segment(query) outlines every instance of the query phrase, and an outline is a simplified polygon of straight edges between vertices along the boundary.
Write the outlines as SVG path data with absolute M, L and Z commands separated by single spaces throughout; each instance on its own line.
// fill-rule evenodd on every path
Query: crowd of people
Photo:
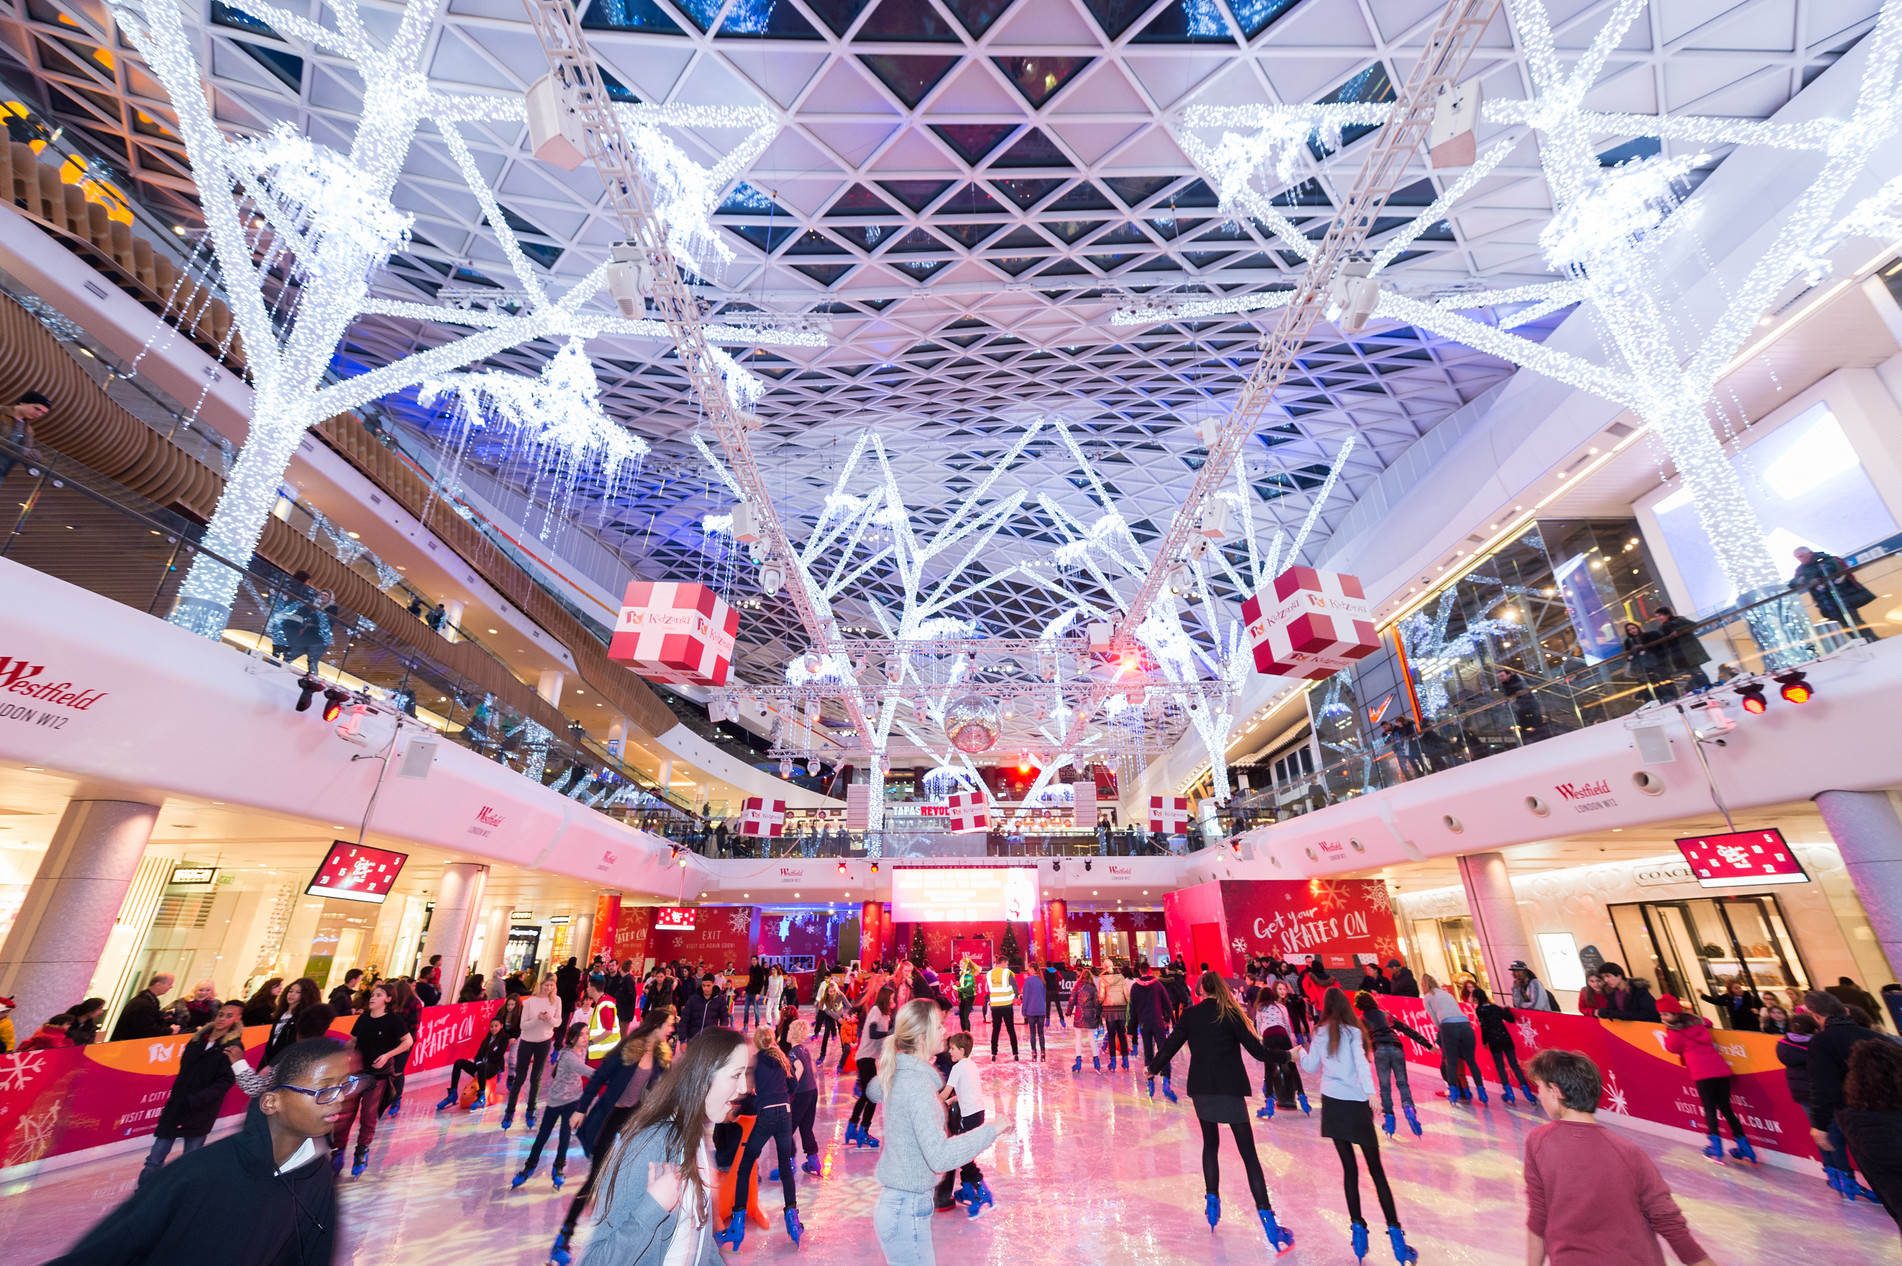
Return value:
M 910 961 L 819 971 L 803 1000 L 798 977 L 756 957 L 747 967 L 568 960 L 555 970 L 467 974 L 459 998 L 500 1002 L 481 1037 L 454 1064 L 438 1112 L 479 1110 L 505 1092 L 501 1130 L 525 1107 L 526 1151 L 509 1185 L 528 1185 L 548 1158 L 553 1189 L 564 1187 L 574 1140 L 586 1165 L 548 1259 L 570 1263 L 584 1215 L 595 1210 L 584 1266 L 709 1266 L 748 1237 L 746 1198 L 721 1208 L 718 1191 L 747 1192 L 770 1146 L 790 1241 L 804 1237 L 798 1187 L 824 1177 L 815 1125 L 823 1074 L 855 1076 L 844 1144 L 877 1154 L 872 1228 L 888 1263 L 930 1263 L 933 1216 L 952 1209 L 976 1219 L 997 1200 L 978 1157 L 1010 1130 L 992 1115 L 986 1064 L 1047 1060 L 1046 1029 L 1070 1028 L 1070 1076 L 1121 1073 L 1137 1050 L 1147 1094 L 1178 1101 L 1175 1060 L 1187 1050 L 1185 1093 L 1201 1135 L 1207 1223 L 1219 1224 L 1222 1134 L 1231 1136 L 1270 1251 L 1287 1252 L 1295 1238 L 1272 1202 L 1253 1122 L 1319 1107 L 1319 1134 L 1335 1145 L 1356 1258 L 1371 1251 L 1360 1170 L 1365 1169 L 1397 1263 L 1417 1261 L 1382 1162 L 1380 1133 L 1425 1132 L 1410 1088 L 1404 1040 L 1440 1050 L 1449 1106 L 1489 1103 L 1477 1052 L 1486 1048 L 1507 1104 L 1517 1091 L 1551 1118 L 1525 1142 L 1529 1261 L 1660 1261 L 1660 1239 L 1688 1264 L 1708 1260 L 1644 1149 L 1597 1124 L 1601 1072 L 1581 1053 L 1543 1049 L 1521 1069 L 1508 1026 L 1518 1010 L 1558 1010 L 1550 991 L 1523 962 L 1496 995 L 1464 975 L 1444 986 L 1395 959 L 1338 973 L 1321 962 L 1253 958 L 1237 980 L 1184 962 L 980 963 L 966 957 L 937 969 Z M 354 968 L 328 996 L 310 979 L 268 981 L 248 999 L 170 995 L 175 981 L 156 975 L 125 1008 L 113 1033 L 192 1033 L 132 1196 L 81 1241 L 61 1263 L 171 1261 L 197 1201 L 256 1192 L 243 1262 L 328 1262 L 336 1238 L 335 1184 L 349 1155 L 352 1177 L 366 1172 L 378 1120 L 397 1114 L 421 1008 L 442 998 L 437 961 L 412 978 L 387 980 Z M 1870 998 L 1847 980 L 1794 1001 L 1777 1047 L 1794 1097 L 1808 1111 L 1834 1192 L 1902 1212 L 1902 1046 L 1871 1027 Z M 1730 1074 L 1705 1019 L 1607 962 L 1592 976 L 1580 1009 L 1599 1018 L 1663 1019 L 1665 1046 L 1690 1072 L 1710 1123 L 1710 1158 L 1750 1162 L 1758 1160 L 1729 1096 Z M 1705 995 L 1731 1029 L 1763 1029 L 1772 1007 L 1746 988 Z M 240 1131 L 207 1146 L 219 1108 L 235 1085 L 251 1100 Z M 244 1054 L 246 1025 L 270 1028 L 254 1070 Z M 1254 1085 L 1243 1055 L 1260 1063 L 1262 1106 L 1250 1114 Z M 346 1041 L 328 1032 L 344 1014 L 356 1016 Z M 85 1007 L 61 1017 L 68 1033 Z

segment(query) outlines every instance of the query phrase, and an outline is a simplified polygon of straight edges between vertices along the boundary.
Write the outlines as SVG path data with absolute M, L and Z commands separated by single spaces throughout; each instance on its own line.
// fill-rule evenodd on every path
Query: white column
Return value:
M 459 630 L 464 616 L 464 603 L 458 600 L 445 600 L 443 604 L 445 609 L 445 624 L 442 632 L 446 639 L 453 642 L 460 640 Z
M 1458 860 L 1469 909 L 1492 989 L 1509 992 L 1512 984 L 1508 965 L 1520 959 L 1536 967 L 1528 935 L 1511 885 L 1504 856 L 1497 852 L 1462 855 Z
M 674 763 L 671 758 L 665 758 L 660 762 L 658 776 L 658 785 L 664 793 L 668 790 L 672 782 Z
M 45 1020 L 85 996 L 146 849 L 159 806 L 127 801 L 69 801 L 0 954 L 0 993 L 16 999 L 15 1031 L 24 1037 Z
M 476 968 L 484 974 L 485 985 L 498 976 L 506 974 L 505 951 L 510 924 L 510 909 L 506 903 L 493 906 L 486 912 L 484 942 Z
M 488 866 L 474 863 L 452 863 L 444 867 L 422 955 L 424 963 L 433 955 L 442 955 L 441 988 L 445 1000 L 453 1000 L 459 992 L 469 965 L 467 954 L 475 923 L 475 912 L 479 908 L 486 886 Z
M 1815 803 L 1839 851 L 1879 947 L 1890 965 L 1889 979 L 1894 979 L 1902 962 L 1902 821 L 1892 792 L 1830 790 L 1814 796 Z
M 589 944 L 592 933 L 592 912 L 575 915 L 570 925 L 569 954 L 576 958 L 578 967 L 585 973 L 589 963 Z
M 538 695 L 551 705 L 558 708 L 560 706 L 564 677 L 563 671 L 558 669 L 550 669 L 540 672 L 537 688 Z

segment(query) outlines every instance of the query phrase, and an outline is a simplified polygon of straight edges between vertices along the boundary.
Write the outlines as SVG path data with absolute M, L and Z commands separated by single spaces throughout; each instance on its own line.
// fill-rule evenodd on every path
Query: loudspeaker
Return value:
M 525 97 L 530 149 L 533 157 L 568 171 L 574 171 L 587 160 L 585 141 L 578 111 L 574 107 L 571 94 L 552 71 L 531 85 Z

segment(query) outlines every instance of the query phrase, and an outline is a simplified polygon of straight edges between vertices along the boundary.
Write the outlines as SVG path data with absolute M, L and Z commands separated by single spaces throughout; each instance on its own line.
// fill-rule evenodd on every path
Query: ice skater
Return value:
M 975 1044 L 970 1035 L 958 1032 L 945 1041 L 951 1069 L 940 1097 L 952 1106 L 953 1113 L 947 1114 L 947 1128 L 951 1135 L 970 1133 L 984 1124 L 989 1104 L 980 1069 L 971 1057 Z M 974 1157 L 955 1171 L 947 1170 L 940 1178 L 934 1204 L 941 1208 L 946 1202 L 966 1204 L 969 1218 L 976 1218 L 985 1206 L 994 1204 L 994 1198 Z M 959 1185 L 955 1197 L 951 1194 L 954 1178 Z M 956 1124 L 952 1126 L 951 1118 L 954 1113 Z
M 1397 1084 L 1404 1116 L 1416 1137 L 1423 1133 L 1411 1094 L 1405 1054 L 1399 1035 L 1403 1033 L 1423 1047 L 1431 1048 L 1433 1044 L 1430 1039 L 1381 1009 L 1375 995 L 1363 991 L 1356 996 L 1355 1005 L 1372 1046 L 1372 1064 L 1378 1075 L 1384 1131 L 1391 1138 L 1395 1135 L 1396 1121 L 1393 1109 L 1392 1086 Z
M 1476 1094 L 1479 1103 L 1486 1104 L 1488 1100 L 1475 1050 L 1475 1037 L 1470 1020 L 1453 994 L 1440 985 L 1430 973 L 1420 977 L 1423 1004 L 1436 1026 L 1436 1042 L 1441 1052 L 1441 1070 L 1446 1087 L 1445 1094 L 1450 1103 L 1471 1102 Z M 1466 1072 L 1470 1068 L 1474 1088 L 1467 1089 Z
M 1710 1021 L 1685 1011 L 1678 999 L 1668 994 L 1657 999 L 1657 1007 L 1665 1022 L 1664 1046 L 1668 1052 L 1678 1055 L 1694 1080 L 1705 1115 L 1708 1143 L 1702 1154 L 1721 1165 L 1725 1154 L 1718 1123 L 1719 1114 L 1729 1124 L 1735 1145 L 1729 1155 L 1754 1165 L 1760 1163 L 1731 1103 L 1731 1069 L 1715 1045 Z
M 715 1239 L 734 1250 L 741 1248 L 745 1235 L 747 1195 L 756 1163 L 768 1140 L 774 1142 L 778 1164 L 774 1171 L 781 1181 L 787 1231 L 796 1248 L 805 1231 L 798 1212 L 794 1163 L 796 1156 L 792 1118 L 792 1099 L 797 1080 L 792 1061 L 776 1042 L 772 1028 L 761 1025 L 752 1032 L 752 1071 L 756 1117 L 741 1154 L 735 1182 L 735 1203 L 726 1227 L 716 1232 Z
M 1071 1014 L 1073 1057 L 1072 1073 L 1081 1073 L 1083 1057 L 1089 1055 L 1096 1070 L 1101 1072 L 1101 1056 L 1095 1032 L 1101 1023 L 1101 1010 L 1095 980 L 1086 967 L 1078 973 L 1072 989 L 1072 1010 Z
M 1351 1246 L 1358 1259 L 1364 1261 L 1369 1245 L 1368 1229 L 1362 1212 L 1358 1165 L 1353 1149 L 1358 1146 L 1364 1156 L 1387 1227 L 1390 1243 L 1397 1262 L 1404 1266 L 1418 1261 L 1418 1251 L 1407 1243 L 1381 1160 L 1371 1105 L 1375 1090 L 1368 1054 L 1369 1041 L 1346 994 L 1335 986 L 1322 995 L 1321 1013 L 1309 1045 L 1303 1047 L 1298 1061 L 1304 1071 L 1321 1074 L 1322 1113 L 1321 1135 L 1333 1140 L 1342 1170 L 1345 1199 L 1352 1226 Z
M 867 1087 L 877 1071 L 877 1060 L 883 1041 L 893 1030 L 893 1015 L 896 1010 L 896 988 L 888 983 L 879 989 L 863 1018 L 856 1053 L 857 1078 L 854 1103 L 849 1118 L 844 1142 L 877 1149 L 881 1142 L 869 1132 L 877 1102 L 867 1095 Z
M 808 1045 L 811 1027 L 805 1019 L 795 1018 L 788 1026 L 784 1048 L 793 1064 L 795 1079 L 791 1109 L 792 1125 L 800 1140 L 805 1156 L 801 1166 L 802 1171 L 816 1178 L 823 1176 L 815 1130 L 816 1110 L 818 1098 L 816 1075 L 817 1063 Z M 770 1179 L 778 1179 L 776 1171 L 768 1175 Z
M 1517 1018 L 1513 1010 L 1481 994 L 1475 1005 L 1475 1016 L 1479 1023 L 1479 1038 L 1492 1057 L 1502 1089 L 1501 1101 L 1509 1105 L 1515 1102 L 1513 1081 L 1508 1079 L 1508 1067 L 1530 1106 L 1537 1099 L 1519 1063 L 1512 1035 L 1508 1025 L 1516 1022 Z
M 1261 1002 L 1256 1015 L 1256 1024 L 1263 1045 L 1269 1057 L 1264 1063 L 1263 1075 L 1264 1105 L 1255 1114 L 1258 1119 L 1272 1119 L 1278 1108 L 1292 1110 L 1298 1104 L 1305 1116 L 1311 1111 L 1293 1058 L 1294 1028 L 1288 1005 L 1291 999 L 1286 986 L 1277 982 L 1275 989 L 1282 995 L 1278 1001 L 1275 993 L 1266 990 L 1260 991 Z
M 1219 1159 L 1220 1127 L 1227 1124 L 1234 1136 L 1257 1212 L 1271 1248 L 1278 1256 L 1294 1247 L 1294 1234 L 1277 1224 L 1254 1140 L 1246 1103 L 1252 1087 L 1241 1057 L 1243 1050 L 1267 1063 L 1267 1052 L 1224 980 L 1215 971 L 1206 971 L 1197 982 L 1202 999 L 1185 1012 L 1148 1067 L 1151 1077 L 1165 1069 L 1175 1052 L 1186 1044 L 1191 1052 L 1186 1087 L 1201 1128 L 1206 1217 L 1213 1232 L 1220 1218 Z
M 591 1070 L 587 1060 L 588 1024 L 580 1020 L 569 1025 L 562 1047 L 555 1052 L 549 1076 L 548 1104 L 540 1119 L 533 1145 L 521 1169 L 511 1182 L 512 1189 L 524 1185 L 536 1170 L 551 1133 L 559 1126 L 559 1139 L 552 1165 L 552 1185 L 557 1189 L 563 1186 L 574 1112 L 580 1107 L 583 1086 Z

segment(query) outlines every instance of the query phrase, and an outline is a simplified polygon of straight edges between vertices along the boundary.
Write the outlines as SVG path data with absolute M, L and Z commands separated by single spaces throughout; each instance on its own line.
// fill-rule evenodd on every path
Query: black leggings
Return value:
M 815 1132 L 816 1110 L 818 1095 L 817 1090 L 796 1092 L 792 1097 L 791 1116 L 792 1128 L 798 1133 L 807 1157 L 817 1156 L 819 1149 Z
M 474 1076 L 477 1082 L 479 1096 L 485 1095 L 487 1082 L 494 1073 L 487 1065 L 480 1065 L 468 1059 L 457 1059 L 452 1066 L 452 1077 L 448 1094 L 453 1099 L 458 1091 L 461 1077 L 466 1073 Z
M 998 1053 L 1000 1036 L 1007 1031 L 1009 1035 L 1011 1050 L 1014 1058 L 1019 1055 L 1018 1036 L 1014 1021 L 1014 1011 L 1010 1005 L 991 1006 L 991 1053 L 994 1060 Z
M 1358 1165 L 1354 1152 L 1355 1143 L 1336 1138 L 1334 1142 L 1342 1168 L 1344 1191 L 1348 1211 L 1352 1222 L 1364 1225 L 1360 1196 Z M 1377 1140 L 1359 1144 L 1365 1155 L 1368 1168 L 1386 1224 L 1390 1227 L 1399 1227 L 1400 1223 L 1393 1197 L 1380 1157 Z
M 563 1224 L 563 1230 L 571 1236 L 591 1198 L 599 1175 L 608 1154 L 626 1122 L 632 1118 L 636 1107 L 616 1107 L 610 1110 L 590 1151 L 588 1174 L 572 1199 Z
M 1747 1137 L 1731 1103 L 1731 1077 L 1697 1078 L 1696 1085 L 1704 1111 L 1708 1136 L 1719 1136 L 1718 1116 L 1720 1112 L 1730 1126 L 1733 1138 L 1741 1142 Z
M 735 1211 L 744 1211 L 753 1170 L 759 1156 L 770 1139 L 775 1143 L 785 1208 L 791 1210 L 797 1207 L 795 1170 L 797 1154 L 794 1149 L 794 1132 L 788 1105 L 773 1105 L 759 1110 L 745 1144 L 736 1176 Z
M 1522 1069 L 1512 1046 L 1489 1048 L 1491 1052 L 1502 1087 L 1510 1090 L 1515 1083 L 1522 1088 L 1526 1087 L 1529 1083 Z M 1509 1063 L 1514 1077 L 1508 1081 L 1507 1073 Z
M 839 1025 L 837 1020 L 823 1011 L 818 1011 L 814 1023 L 814 1030 L 821 1040 L 821 1049 L 818 1056 L 818 1062 L 823 1064 L 827 1057 L 827 1052 L 831 1039 L 839 1036 Z
M 866 1096 L 866 1089 L 878 1069 L 873 1058 L 859 1058 L 856 1062 L 857 1079 L 855 1089 L 855 1099 L 848 1123 L 863 1129 L 871 1125 L 877 1105 Z
M 1126 1060 L 1132 1050 L 1126 1027 L 1126 1019 L 1120 1016 L 1110 1017 L 1106 1015 L 1105 1025 L 1106 1033 L 1104 1044 L 1106 1056 L 1113 1058 L 1120 1053 Z
M 1258 1157 L 1250 1123 L 1244 1120 L 1232 1123 L 1231 1127 L 1242 1161 L 1251 1193 L 1258 1209 L 1271 1209 L 1264 1173 Z M 1218 1158 L 1220 1125 L 1203 1119 L 1200 1123 L 1202 1134 L 1202 1164 L 1207 1194 L 1219 1195 L 1219 1165 Z

